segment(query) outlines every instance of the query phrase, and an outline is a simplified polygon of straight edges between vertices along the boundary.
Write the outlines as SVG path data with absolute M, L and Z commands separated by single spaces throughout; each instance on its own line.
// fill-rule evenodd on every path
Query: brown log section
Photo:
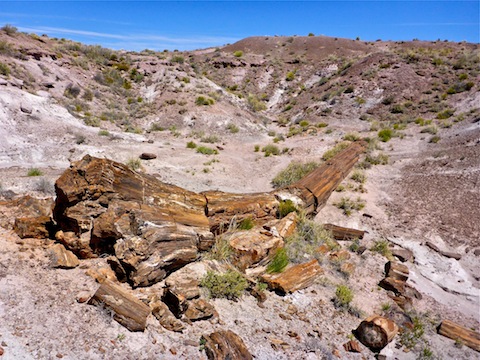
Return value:
M 141 301 L 121 287 L 115 284 L 109 280 L 105 280 L 100 286 L 88 304 L 104 306 L 112 310 L 114 319 L 131 331 L 144 331 L 146 326 L 146 321 L 151 311 L 149 307 Z
M 305 212 L 308 214 L 314 213 L 318 206 L 324 205 L 331 194 L 349 173 L 365 149 L 365 142 L 360 141 L 351 143 L 347 148 L 300 180 L 293 184 L 287 187 L 289 191 L 301 197 L 305 204 Z
M 333 237 L 337 240 L 344 240 L 363 239 L 365 232 L 365 231 L 349 228 L 339 226 L 331 224 L 324 224 L 324 228 L 332 233 Z
M 398 332 L 398 326 L 392 321 L 381 316 L 373 315 L 361 322 L 358 328 L 354 331 L 355 335 L 360 342 L 374 351 L 379 351 L 385 347 L 388 343 L 392 341 L 395 336 Z
M 480 352 L 480 333 L 470 330 L 460 325 L 448 320 L 443 320 L 438 329 L 438 333 L 451 339 L 461 342 L 467 346 L 479 352 Z

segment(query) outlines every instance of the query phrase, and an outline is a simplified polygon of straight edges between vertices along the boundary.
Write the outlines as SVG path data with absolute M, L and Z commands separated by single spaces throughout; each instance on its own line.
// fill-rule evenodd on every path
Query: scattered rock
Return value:
M 398 326 L 393 321 L 380 316 L 374 315 L 361 322 L 358 328 L 354 332 L 358 340 L 373 351 L 377 352 L 384 348 L 394 337 L 398 331 Z
M 131 331 L 145 331 L 146 323 L 147 318 L 150 313 L 150 308 L 137 298 L 121 287 L 106 279 L 100 286 L 88 303 L 90 304 L 108 308 L 113 312 L 113 318 L 121 324 Z
M 167 305 L 159 300 L 157 299 L 149 304 L 153 315 L 157 318 L 159 322 L 165 329 L 176 332 L 180 332 L 184 330 L 185 326 L 183 322 L 177 319 L 169 309 Z
M 387 277 L 390 277 L 399 280 L 403 281 L 407 281 L 409 275 L 409 271 L 408 267 L 402 264 L 395 262 L 390 261 L 386 263 L 385 268 L 385 272 Z
M 76 301 L 79 303 L 84 303 L 90 300 L 91 296 L 91 294 L 90 293 L 86 291 L 81 291 L 83 292 L 79 292 L 76 296 Z
M 74 253 L 70 251 L 65 249 L 65 247 L 61 244 L 54 244 L 51 249 L 50 255 L 52 267 L 58 268 L 69 269 L 77 267 L 80 263 L 78 259 Z
M 216 311 L 213 305 L 202 299 L 195 299 L 187 302 L 187 308 L 183 315 L 189 320 L 192 321 L 204 320 L 212 317 L 216 315 Z
M 325 224 L 324 227 L 327 230 L 331 231 L 331 232 L 333 236 L 336 240 L 346 240 L 363 239 L 365 232 L 360 230 L 350 228 L 342 227 L 336 225 L 330 224 Z
M 393 291 L 396 295 L 400 295 L 404 293 L 405 291 L 405 281 L 395 279 L 390 277 L 387 277 L 380 281 L 379 286 L 383 288 L 388 291 Z
M 443 251 L 442 250 L 441 254 L 446 257 L 448 258 L 452 258 L 456 260 L 460 260 L 462 256 L 461 255 L 461 254 L 451 252 Z
M 331 261 L 337 262 L 341 262 L 350 259 L 351 256 L 348 250 L 343 249 L 341 250 L 331 252 L 329 256 Z
M 345 351 L 350 352 L 361 353 L 361 349 L 359 344 L 357 341 L 351 340 L 350 341 L 342 345 L 344 346 Z
M 241 338 L 233 332 L 229 330 L 221 330 L 207 335 L 203 335 L 202 340 L 205 344 L 205 351 L 208 359 L 211 360 L 252 360 L 253 358 Z
M 401 248 L 394 248 L 390 251 L 392 251 L 393 256 L 397 257 L 400 261 L 405 262 L 407 262 L 413 259 L 413 252 L 407 249 Z
M 139 158 L 143 160 L 152 160 L 157 158 L 157 155 L 152 153 L 142 153 Z
M 38 216 L 36 217 L 23 217 L 15 219 L 14 228 L 15 233 L 21 238 L 32 238 L 43 239 L 48 238 L 50 234 L 50 230 L 53 229 L 53 224 L 51 218 L 48 216 Z
M 28 114 L 32 114 L 33 110 L 31 106 L 27 104 L 22 104 L 20 107 L 21 112 Z
M 480 249 L 475 249 L 474 252 L 475 257 L 476 256 L 480 256 Z
M 291 293 L 298 290 L 306 288 L 314 283 L 317 277 L 324 272 L 315 258 L 309 262 L 288 267 L 284 272 L 277 274 L 265 274 L 260 278 L 268 284 L 270 289 L 279 291 L 283 293 Z

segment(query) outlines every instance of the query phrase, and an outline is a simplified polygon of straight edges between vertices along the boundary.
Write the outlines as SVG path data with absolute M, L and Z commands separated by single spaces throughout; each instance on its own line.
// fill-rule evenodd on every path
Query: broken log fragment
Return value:
M 332 224 L 324 224 L 324 228 L 332 233 L 332 236 L 337 240 L 346 240 L 363 239 L 365 232 L 365 231 L 349 228 L 339 226 Z
M 394 337 L 398 332 L 398 326 L 393 321 L 380 316 L 374 315 L 362 321 L 362 322 L 354 332 L 355 335 L 360 342 L 371 349 L 373 351 L 379 351 L 385 347 Z
M 146 320 L 150 313 L 150 308 L 145 304 L 134 296 L 121 287 L 106 279 L 100 286 L 89 302 L 90 305 L 104 306 L 113 312 L 113 318 L 122 325 L 131 331 L 144 331 L 146 326 Z
M 460 325 L 448 320 L 443 320 L 438 329 L 438 333 L 449 338 L 462 343 L 471 348 L 479 352 L 480 352 L 480 333 L 470 330 Z
M 203 335 L 201 341 L 205 343 L 205 350 L 208 360 L 223 360 L 227 359 L 232 360 L 252 360 L 253 358 L 241 338 L 233 332 L 229 330 L 222 330 L 209 334 L 211 335 Z

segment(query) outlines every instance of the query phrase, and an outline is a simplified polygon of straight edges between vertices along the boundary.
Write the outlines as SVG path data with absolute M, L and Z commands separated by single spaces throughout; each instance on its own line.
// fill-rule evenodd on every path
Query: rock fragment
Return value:
M 398 326 L 393 321 L 380 316 L 374 315 L 362 321 L 362 322 L 354 332 L 358 340 L 373 351 L 379 351 L 385 347 L 388 343 L 392 341 L 394 337 L 398 332 Z
M 68 250 L 61 244 L 56 244 L 52 246 L 50 251 L 50 255 L 52 267 L 57 268 L 69 269 L 77 267 L 80 263 L 76 255 L 72 252 Z
M 252 360 L 253 358 L 243 341 L 237 334 L 229 330 L 221 330 L 202 337 L 202 341 L 205 342 L 205 351 L 208 359 L 211 360 Z

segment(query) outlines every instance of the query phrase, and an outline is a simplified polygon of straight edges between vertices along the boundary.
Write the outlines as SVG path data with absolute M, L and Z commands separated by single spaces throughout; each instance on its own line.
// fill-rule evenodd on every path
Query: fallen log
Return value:
M 332 236 L 337 240 L 346 240 L 363 239 L 365 232 L 365 231 L 349 228 L 339 226 L 332 224 L 324 224 L 324 228 L 332 233 Z
M 479 352 L 480 352 L 480 333 L 470 330 L 460 325 L 448 320 L 443 320 L 438 329 L 438 333 L 449 338 L 462 343 L 471 348 Z
M 360 342 L 371 349 L 373 351 L 379 351 L 385 347 L 388 343 L 392 341 L 394 337 L 398 332 L 398 326 L 393 321 L 380 316 L 374 315 L 362 321 L 362 322 L 354 332 L 355 335 Z

